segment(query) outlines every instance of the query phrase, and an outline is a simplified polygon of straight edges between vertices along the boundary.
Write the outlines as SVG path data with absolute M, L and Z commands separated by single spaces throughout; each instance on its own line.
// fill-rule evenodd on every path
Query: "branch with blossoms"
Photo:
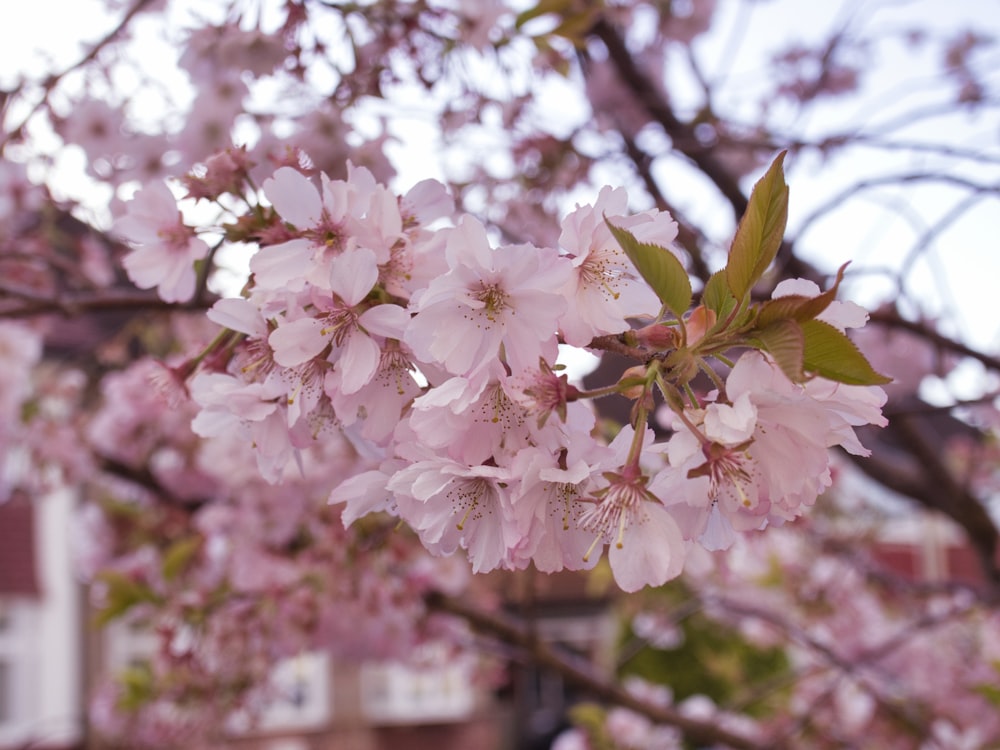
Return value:
M 9 143 L 18 141 L 24 137 L 26 127 L 35 115 L 48 106 L 48 93 L 59 85 L 61 81 L 72 73 L 81 69 L 96 60 L 101 51 L 113 44 L 126 30 L 133 18 L 151 4 L 154 0 L 136 0 L 124 15 L 119 23 L 100 40 L 91 46 L 83 57 L 62 71 L 49 75 L 42 84 L 44 95 L 38 99 L 19 124 L 12 128 L 5 128 L 0 139 L 0 155 Z M 21 93 L 22 83 L 12 91 L 3 93 L 3 97 L 0 101 L 0 111 L 6 108 L 9 103 Z
M 925 445 L 935 441 L 934 432 L 942 430 L 942 424 L 931 425 L 922 420 L 905 432 L 904 421 L 871 438 L 888 455 L 893 455 L 900 444 L 925 456 L 915 461 L 858 461 L 856 465 L 880 483 L 922 504 L 942 511 L 960 524 L 977 551 L 985 579 L 995 582 L 1000 574 L 996 558 L 1000 533 L 985 511 L 983 495 L 960 488 L 960 484 Z M 602 43 L 626 95 L 618 94 L 618 108 L 639 107 L 643 112 L 634 118 L 657 123 L 671 140 L 672 147 L 689 160 L 710 180 L 739 216 L 747 203 L 739 187 L 740 170 L 724 163 L 721 158 L 727 138 L 725 121 L 711 120 L 717 137 L 710 147 L 695 136 L 696 127 L 712 112 L 711 91 L 705 91 L 706 103 L 689 122 L 680 117 L 663 91 L 637 61 L 620 29 L 601 17 L 586 32 Z M 874 176 L 852 184 L 814 210 L 799 226 L 799 234 L 804 234 L 811 224 L 866 189 L 909 182 L 929 181 L 952 185 L 969 192 L 969 198 L 956 206 L 952 215 L 997 193 L 994 184 L 937 170 Z M 920 368 L 914 369 L 915 360 L 892 362 L 894 375 L 910 371 L 922 373 L 939 369 L 922 361 L 929 346 L 977 360 L 996 370 L 996 358 L 926 325 L 907 319 L 895 312 L 878 311 L 873 318 L 880 324 L 918 335 L 906 340 L 922 355 Z M 825 277 L 816 266 L 796 254 L 795 237 L 783 242 L 776 256 L 776 280 L 789 273 L 818 283 Z M 624 127 L 625 153 L 632 160 L 650 195 L 659 202 L 662 191 L 651 175 L 648 160 L 635 146 Z M 753 133 L 736 137 L 732 143 L 745 153 L 753 154 L 761 139 Z M 909 117 L 882 125 L 872 137 L 886 138 L 888 133 L 914 121 Z M 880 338 L 870 327 L 864 331 L 855 331 L 855 340 Z M 915 150 L 950 154 L 950 147 L 943 145 L 936 147 L 926 146 Z M 684 243 L 693 259 L 702 256 L 698 246 L 689 242 Z M 950 433 L 963 431 L 961 420 L 953 420 L 945 430 Z M 601 68 L 583 66 L 584 73 L 596 78 Z M 783 147 L 799 150 L 806 145 L 784 140 Z M 850 138 L 837 140 L 836 147 L 843 148 L 857 140 Z M 952 218 L 951 213 L 937 225 L 937 231 Z M 941 108 L 934 107 L 926 115 L 941 114 Z M 764 140 L 764 144 L 779 142 L 777 136 Z M 901 337 L 894 347 L 905 347 Z M 895 390 L 910 391 L 910 385 Z
M 731 623 L 755 642 L 793 644 L 790 669 L 762 687 L 777 692 L 791 687 L 798 697 L 795 721 L 782 727 L 780 717 L 771 727 L 781 737 L 813 737 L 818 748 L 901 733 L 946 748 L 943 726 L 970 727 L 969 716 L 986 710 L 991 716 L 968 733 L 985 744 L 1000 731 L 983 688 L 995 679 L 995 667 L 980 659 L 984 651 L 991 653 L 997 617 L 991 603 L 983 601 L 968 584 L 942 581 L 932 586 L 897 580 L 899 574 L 870 556 L 879 546 L 870 547 L 851 509 L 833 509 L 810 516 L 803 535 L 775 529 L 771 534 L 742 538 L 731 563 L 696 572 L 688 581 L 698 580 L 688 594 L 715 620 Z M 749 551 L 754 548 L 770 550 L 765 556 Z M 935 674 L 935 680 L 919 679 L 919 674 Z
M 247 297 L 221 299 L 207 315 L 226 329 L 182 371 L 193 373 L 188 389 L 201 409 L 192 426 L 203 438 L 236 428 L 254 445 L 258 468 L 267 481 L 280 482 L 289 461 L 328 430 L 343 430 L 364 447 L 355 475 L 331 487 L 331 502 L 343 504 L 347 524 L 375 510 L 400 516 L 434 555 L 464 550 L 476 572 L 533 565 L 546 572 L 593 567 L 605 545 L 616 580 L 627 592 L 662 583 L 681 573 L 688 544 L 728 547 L 736 533 L 796 517 L 829 484 L 828 445 L 864 455 L 852 426 L 881 423 L 879 376 L 843 332 L 864 322 L 862 311 L 834 300 L 841 275 L 827 292 L 801 285 L 779 287 L 773 300 L 752 304 L 749 295 L 779 252 L 788 198 L 778 158 L 754 190 L 725 267 L 710 279 L 692 312 L 692 282 L 670 246 L 677 225 L 663 212 L 626 215 L 624 191 L 605 189 L 595 205 L 577 208 L 562 224 L 561 250 L 519 244 L 492 249 L 483 226 L 467 215 L 443 230 L 428 226 L 451 211 L 442 187 L 426 181 L 398 198 L 359 168 L 344 182 L 322 176 L 318 188 L 299 172 L 284 166 L 262 185 L 271 208 L 256 207 L 225 226 L 231 242 L 255 242 Z M 183 223 L 163 186 L 141 190 L 117 228 L 137 244 L 122 264 L 139 287 L 155 287 L 166 301 L 183 302 L 194 294 L 194 264 L 208 249 Z M 639 363 L 621 373 L 616 385 L 591 393 L 570 386 L 555 364 L 558 341 L 631 355 Z M 593 439 L 594 415 L 585 401 L 614 394 L 632 400 L 632 418 L 609 444 Z M 791 425 L 774 401 L 775 396 L 823 425 L 814 436 Z M 674 433 L 668 442 L 655 443 L 648 426 L 657 395 L 666 406 L 658 418 Z M 641 317 L 648 323 L 633 331 L 628 320 Z M 791 443 L 802 461 L 786 462 Z M 233 163 L 234 175 L 245 174 L 246 165 Z M 725 379 L 715 367 L 732 369 Z
M 799 236 L 785 237 L 788 191 L 776 151 L 829 158 L 845 155 L 852 145 L 993 164 L 996 157 L 974 149 L 902 137 L 914 120 L 939 116 L 949 105 L 919 106 L 866 127 L 798 137 L 769 114 L 789 106 L 801 115 L 824 97 L 846 97 L 863 77 L 864 40 L 852 36 L 863 13 L 813 48 L 794 45 L 766 64 L 759 122 L 745 122 L 720 78 L 747 27 L 737 23 L 721 67 L 706 65 L 695 40 L 712 26 L 716 5 L 540 2 L 514 11 L 503 2 L 227 3 L 226 22 L 210 22 L 211 12 L 171 40 L 192 90 L 190 108 L 146 74 L 120 75 L 130 29 L 161 3 L 133 2 L 122 20 L 81 58 L 31 84 L 27 75 L 4 97 L 5 153 L 16 161 L 0 162 L 0 350 L 5 354 L 0 443 L 33 469 L 0 482 L 0 494 L 38 494 L 55 478 L 88 487 L 92 564 L 86 567 L 104 617 L 135 616 L 158 624 L 163 647 L 151 670 L 101 705 L 144 707 L 132 728 L 143 745 L 164 741 L 173 707 L 184 706 L 174 742 L 211 727 L 233 707 L 243 705 L 271 663 L 298 650 L 333 640 L 347 652 L 359 634 L 345 631 L 338 608 L 365 617 L 365 650 L 397 653 L 421 641 L 428 591 L 440 591 L 442 570 L 592 570 L 605 553 L 618 586 L 627 592 L 656 589 L 685 570 L 696 579 L 706 549 L 734 555 L 751 538 L 781 537 L 779 526 L 801 517 L 841 471 L 834 446 L 879 483 L 947 514 L 966 530 L 990 579 L 996 581 L 997 532 L 984 503 L 997 486 L 987 415 L 931 408 L 915 394 L 926 374 L 944 374 L 956 355 L 997 370 L 996 357 L 894 311 L 867 313 L 836 298 L 857 275 L 827 272 L 804 258 L 803 232 L 843 203 L 880 188 L 937 183 L 969 193 L 913 244 L 906 267 L 896 278 L 904 297 L 910 261 L 922 261 L 940 231 L 996 188 L 983 178 L 948 167 L 852 175 L 853 183 L 799 225 Z M 646 714 L 649 721 L 688 726 L 690 738 L 738 745 L 757 736 L 735 726 L 731 735 L 580 672 L 456 598 L 460 585 L 428 599 L 523 647 L 597 694 Z M 441 143 L 441 172 L 451 189 L 430 180 L 401 193 L 391 189 L 396 87 L 416 86 Z M 59 202 L 33 181 L 54 178 L 55 155 L 33 133 L 50 131 L 81 149 L 88 176 L 110 188 L 115 237 L 83 225 L 91 206 Z M 792 729 L 837 727 L 827 719 L 828 699 L 857 707 L 840 684 L 801 671 Z M 962 106 L 992 107 L 987 78 L 976 70 L 977 37 L 956 38 L 947 49 L 947 77 L 959 87 Z M 572 345 L 600 355 L 608 377 L 593 386 L 571 382 L 559 352 Z M 566 130 L 542 104 L 557 89 L 579 85 L 586 115 Z M 101 382 L 88 383 L 81 372 L 44 373 L 43 357 L 71 357 Z M 225 255 L 250 267 L 237 284 L 222 285 Z M 158 104 L 164 112 L 189 110 L 183 124 L 142 121 Z M 218 654 L 240 642 L 247 659 L 217 671 Z M 686 98 L 673 76 L 687 64 L 697 96 Z M 767 597 L 767 585 L 745 580 L 746 591 Z M 741 180 L 764 174 L 751 194 Z M 741 219 L 731 244 L 727 217 Z M 625 404 L 619 421 L 599 418 Z
M 346 182 L 321 177 L 319 190 L 299 172 L 282 167 L 262 187 L 273 211 L 254 209 L 228 226 L 229 237 L 261 245 L 250 260 L 253 276 L 247 297 L 220 299 L 207 316 L 224 327 L 207 349 L 175 370 L 191 374 L 188 388 L 200 410 L 192 424 L 201 437 L 236 437 L 253 445 L 262 478 L 287 486 L 286 465 L 340 433 L 364 458 L 344 473 L 355 475 L 332 489 L 331 500 L 345 503 L 344 523 L 358 523 L 372 510 L 399 515 L 435 555 L 465 549 L 475 572 L 533 564 L 547 571 L 592 566 L 605 544 L 616 580 L 626 591 L 661 583 L 680 574 L 688 544 L 727 547 L 738 528 L 756 528 L 812 502 L 824 480 L 801 476 L 799 494 L 780 497 L 772 488 L 792 480 L 756 445 L 789 438 L 766 393 L 820 416 L 826 402 L 838 404 L 827 430 L 853 435 L 839 415 L 855 394 L 871 420 L 878 421 L 879 393 L 858 383 L 881 380 L 842 332 L 858 313 L 835 300 L 836 284 L 826 292 L 799 286 L 763 304 L 750 303 L 750 291 L 778 252 L 787 196 L 778 159 L 756 189 L 726 266 L 712 279 L 691 313 L 692 287 L 677 257 L 661 243 L 676 230 L 661 213 L 623 215 L 624 193 L 606 190 L 598 204 L 578 209 L 564 223 L 564 252 L 524 245 L 491 250 L 482 226 L 466 216 L 438 234 L 424 226 L 447 202 L 441 187 L 425 182 L 399 200 L 360 169 Z M 196 293 L 195 265 L 207 250 L 160 187 L 142 190 L 116 228 L 137 245 L 122 261 L 133 280 L 179 306 Z M 572 387 L 553 361 L 559 339 L 630 355 L 638 364 L 598 395 Z M 201 548 L 183 537 L 164 550 L 163 573 L 104 577 L 110 617 L 136 605 L 166 602 L 158 576 L 171 580 Z M 633 419 L 608 446 L 596 440 L 587 398 L 614 394 L 633 400 Z M 696 737 L 714 737 L 739 747 L 753 745 L 675 713 L 646 706 L 654 721 L 670 721 Z M 657 445 L 647 427 L 655 392 L 664 400 L 675 434 Z M 607 684 L 603 694 L 634 708 L 644 705 Z M 827 461 L 827 435 L 815 440 L 810 459 Z M 725 381 L 707 362 L 710 358 L 733 370 Z M 647 325 L 633 330 L 626 319 L 646 314 Z M 718 392 L 697 396 L 699 376 Z M 554 299 L 576 299 L 577 315 Z M 155 488 L 158 479 L 143 472 L 144 484 Z M 589 679 L 560 662 L 575 680 Z M 428 383 L 421 386 L 411 373 L 417 368 Z M 748 349 L 734 364 L 730 355 Z

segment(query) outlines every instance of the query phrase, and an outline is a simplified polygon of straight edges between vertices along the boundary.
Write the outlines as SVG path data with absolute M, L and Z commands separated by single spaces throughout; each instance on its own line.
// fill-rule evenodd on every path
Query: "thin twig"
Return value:
M 48 95 L 66 75 L 82 67 L 96 58 L 98 54 L 121 34 L 134 17 L 153 0 L 136 0 L 135 4 L 127 12 L 117 26 L 94 45 L 80 60 L 58 73 L 53 74 L 46 78 L 42 85 L 45 93 L 27 113 L 18 125 L 0 138 L 0 154 L 8 143 L 19 137 L 26 125 L 48 101 Z

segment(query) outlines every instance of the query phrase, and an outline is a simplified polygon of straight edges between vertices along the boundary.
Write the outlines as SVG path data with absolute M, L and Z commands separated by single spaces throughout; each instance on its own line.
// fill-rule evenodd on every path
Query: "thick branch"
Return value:
M 769 742 L 763 744 L 751 739 L 731 732 L 713 722 L 694 719 L 683 714 L 676 709 L 647 702 L 628 692 L 619 685 L 594 673 L 589 664 L 568 653 L 560 651 L 534 637 L 528 629 L 497 613 L 488 613 L 469 606 L 454 598 L 435 592 L 427 596 L 428 607 L 457 616 L 467 621 L 473 628 L 525 651 L 535 664 L 557 671 L 564 679 L 583 688 L 598 698 L 640 713 L 655 722 L 676 727 L 695 743 L 713 745 L 720 744 L 738 749 L 775 748 L 779 746 Z
M 707 599 L 713 604 L 740 619 L 753 618 L 765 622 L 792 641 L 799 643 L 830 667 L 853 677 L 864 684 L 868 692 L 888 714 L 909 731 L 919 736 L 926 736 L 928 730 L 924 718 L 926 711 L 913 695 L 901 697 L 882 687 L 891 684 L 891 679 L 881 666 L 881 662 L 908 643 L 914 634 L 937 627 L 968 614 L 971 607 L 962 606 L 942 612 L 928 612 L 916 618 L 880 641 L 849 657 L 841 654 L 832 646 L 813 636 L 808 630 L 792 620 L 775 612 L 721 596 Z
M 958 485 L 931 445 L 912 422 L 913 417 L 899 416 L 891 424 L 892 436 L 901 439 L 908 460 L 893 460 L 891 456 L 893 447 L 884 443 L 875 447 L 873 456 L 866 458 L 851 456 L 856 466 L 864 473 L 886 488 L 944 514 L 961 526 L 977 555 L 986 580 L 995 588 L 1000 586 L 1000 573 L 995 562 L 1000 539 L 1000 534 L 983 506 L 976 497 Z
M 678 242 L 687 252 L 691 260 L 692 272 L 706 283 L 712 272 L 708 266 L 702 252 L 702 246 L 707 240 L 702 232 L 685 220 L 678 210 L 666 198 L 651 172 L 652 157 L 641 149 L 632 138 L 622 133 L 626 152 L 648 192 L 655 202 L 658 210 L 669 212 L 678 224 Z
M 897 192 L 900 185 L 911 183 L 938 183 L 966 190 L 978 195 L 995 195 L 1000 192 L 1000 186 L 986 182 L 977 182 L 963 176 L 944 172 L 926 171 L 900 173 L 879 175 L 858 180 L 831 196 L 823 203 L 815 208 L 799 222 L 796 231 L 800 238 L 819 220 L 833 211 L 841 208 L 849 201 L 863 192 L 884 187 Z
M 160 500 L 173 507 L 182 508 L 192 512 L 212 501 L 208 498 L 181 498 L 174 494 L 159 481 L 148 467 L 134 467 L 109 457 L 99 457 L 99 463 L 98 468 L 108 474 L 138 486 L 150 492 Z
M 75 317 L 83 313 L 115 311 L 134 311 L 161 312 L 175 310 L 199 310 L 208 309 L 216 300 L 212 297 L 197 305 L 169 303 L 158 298 L 154 293 L 139 291 L 110 291 L 102 293 L 83 293 L 71 296 L 67 295 L 56 298 L 29 295 L 22 293 L 15 294 L 0 287 L 0 317 L 11 318 L 22 318 L 50 314 L 55 314 L 67 317 Z
M 918 335 L 942 349 L 975 359 L 990 369 L 1000 372 L 1000 358 L 974 349 L 939 332 L 923 322 L 907 320 L 894 311 L 875 311 L 870 314 L 870 321 L 889 327 L 906 330 Z
M 739 183 L 739 179 L 717 157 L 716 147 L 702 143 L 695 135 L 691 125 L 680 120 L 650 78 L 636 65 L 620 33 L 604 20 L 600 18 L 590 32 L 603 42 L 619 76 L 635 97 L 671 139 L 673 147 L 689 159 L 711 181 L 730 204 L 738 221 L 747 210 L 748 200 Z M 811 266 L 803 262 L 792 253 L 792 244 L 786 240 L 778 251 L 777 264 L 783 274 L 817 281 L 822 276 Z
M 679 119 L 661 95 L 651 79 L 637 66 L 622 37 L 606 20 L 600 19 L 591 30 L 592 34 L 604 44 L 619 76 L 632 93 L 670 138 L 674 147 L 692 161 L 716 186 L 732 207 L 737 220 L 745 213 L 748 201 L 738 181 L 717 158 L 713 148 L 700 142 L 694 135 L 691 127 Z

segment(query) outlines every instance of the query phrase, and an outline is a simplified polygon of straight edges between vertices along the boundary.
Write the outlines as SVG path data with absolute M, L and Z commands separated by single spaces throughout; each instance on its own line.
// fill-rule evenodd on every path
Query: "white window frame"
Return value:
M 270 698 L 261 715 L 253 723 L 246 715 L 236 714 L 227 723 L 227 729 L 235 736 L 283 732 L 311 731 L 329 726 L 333 713 L 331 675 L 331 660 L 329 654 L 318 651 L 310 651 L 281 661 L 272 669 Z M 110 623 L 105 629 L 106 664 L 113 675 L 138 662 L 150 659 L 158 647 L 158 636 L 148 627 L 123 620 Z
M 429 644 L 421 648 L 414 662 L 387 661 L 363 663 L 360 670 L 361 704 L 362 714 L 374 725 L 405 725 L 439 723 L 455 723 L 467 720 L 475 711 L 479 702 L 479 692 L 473 680 L 474 663 L 471 656 L 456 656 L 444 645 Z

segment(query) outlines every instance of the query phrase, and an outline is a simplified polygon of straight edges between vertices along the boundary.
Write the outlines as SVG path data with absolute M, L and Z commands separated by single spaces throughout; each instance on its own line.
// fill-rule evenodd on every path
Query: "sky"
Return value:
M 1000 212 L 995 191 L 991 198 L 963 203 L 967 194 L 939 184 L 928 184 L 902 194 L 892 188 L 868 191 L 800 231 L 813 211 L 849 185 L 881 171 L 916 172 L 933 165 L 933 157 L 856 150 L 830 160 L 807 154 L 786 163 L 791 193 L 789 228 L 798 238 L 798 247 L 821 266 L 831 270 L 850 259 L 857 281 L 844 285 L 849 297 L 870 305 L 895 293 L 880 269 L 896 269 L 911 261 L 915 270 L 909 291 L 928 314 L 976 346 L 995 349 L 1000 343 L 1000 317 L 991 309 L 1000 275 Z M 694 54 L 707 79 L 729 76 L 736 82 L 718 102 L 729 111 L 755 116 L 755 91 L 763 86 L 761 60 L 791 40 L 807 41 L 830 20 L 848 30 L 864 23 L 885 33 L 863 53 L 865 65 L 876 71 L 861 99 L 835 100 L 812 111 L 808 118 L 788 114 L 789 128 L 811 135 L 845 131 L 862 122 L 870 129 L 940 98 L 935 92 L 938 59 L 929 53 L 912 55 L 899 40 L 898 30 L 919 25 L 941 36 L 971 22 L 979 33 L 1000 37 L 1000 3 L 993 0 L 859 0 L 830 3 L 806 3 L 795 0 L 757 0 L 748 14 L 731 0 L 720 0 L 717 31 L 700 39 Z M 38 0 L 18 4 L 17 22 L 0 25 L 0 85 L 8 86 L 18 72 L 63 68 L 81 57 L 88 43 L 101 37 L 114 24 L 102 0 Z M 996 186 L 1000 177 L 1000 123 L 995 106 L 973 116 L 957 108 L 908 126 L 907 138 L 950 143 L 989 155 L 989 159 L 966 159 L 955 165 L 956 175 Z M 399 165 L 401 186 L 436 174 L 437 166 L 425 146 L 421 120 L 427 112 L 398 120 L 394 132 L 403 142 L 396 152 L 408 155 Z M 723 234 L 732 229 L 716 220 L 718 204 L 694 191 L 690 209 L 696 221 Z M 943 216 L 962 210 L 963 220 L 939 235 L 932 230 Z M 168 51 L 147 35 L 142 48 L 152 64 Z M 678 76 L 671 81 L 673 98 L 682 106 L 686 93 Z M 69 194 L 87 191 L 67 169 L 66 188 Z M 683 172 L 670 172 L 663 179 L 687 179 Z M 553 112 L 568 107 L 555 96 Z

